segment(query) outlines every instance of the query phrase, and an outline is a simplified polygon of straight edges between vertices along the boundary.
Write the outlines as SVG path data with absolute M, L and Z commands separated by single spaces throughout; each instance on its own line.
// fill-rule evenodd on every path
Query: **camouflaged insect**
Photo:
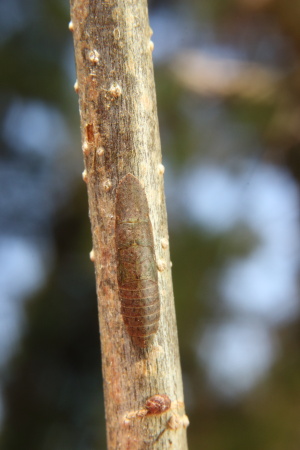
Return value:
M 140 347 L 146 347 L 151 343 L 152 339 L 158 328 L 160 313 L 160 303 L 158 287 L 158 278 L 155 257 L 152 227 L 149 216 L 149 210 L 145 192 L 138 179 L 131 174 L 127 174 L 119 183 L 116 196 L 116 232 L 117 272 L 119 295 L 121 303 L 121 311 L 126 328 L 134 343 Z

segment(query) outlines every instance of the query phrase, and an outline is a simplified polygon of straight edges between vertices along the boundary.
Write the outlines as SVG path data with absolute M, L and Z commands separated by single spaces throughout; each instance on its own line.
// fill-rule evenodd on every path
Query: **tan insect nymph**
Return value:
M 126 328 L 134 343 L 140 347 L 146 347 L 151 343 L 152 339 L 158 328 L 160 313 L 160 302 L 158 288 L 158 278 L 155 257 L 152 227 L 149 216 L 148 204 L 145 192 L 138 179 L 131 174 L 127 174 L 119 183 L 116 196 L 116 231 L 117 271 L 119 294 L 121 305 L 121 311 Z

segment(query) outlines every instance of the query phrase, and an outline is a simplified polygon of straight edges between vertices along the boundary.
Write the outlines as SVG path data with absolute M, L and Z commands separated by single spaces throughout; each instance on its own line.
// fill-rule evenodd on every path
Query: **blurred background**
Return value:
M 155 72 L 162 143 L 176 307 L 187 412 L 191 422 L 188 431 L 190 450 L 298 450 L 300 446 L 300 377 L 299 252 L 300 114 L 300 1 L 284 2 L 280 0 L 153 0 L 149 2 L 150 22 L 153 31 Z M 67 0 L 1 0 L 0 5 L 0 159 L 0 448 L 4 450 L 105 450 L 105 430 L 94 270 L 88 256 L 91 246 L 86 189 L 81 177 L 83 166 L 80 144 L 78 104 L 73 88 L 75 76 L 72 36 L 68 29 L 69 5 Z

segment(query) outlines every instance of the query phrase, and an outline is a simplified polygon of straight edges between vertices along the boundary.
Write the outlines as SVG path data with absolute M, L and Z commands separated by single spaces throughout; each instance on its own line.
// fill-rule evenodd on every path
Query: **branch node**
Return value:
M 93 49 L 89 51 L 88 56 L 90 61 L 94 64 L 99 64 L 99 56 L 100 56 L 98 51 L 95 49 Z
M 138 418 L 142 419 L 146 416 L 163 414 L 171 408 L 172 403 L 169 397 L 165 394 L 156 394 L 146 400 L 145 404 L 145 408 L 135 411 L 131 411 L 125 414 L 123 417 L 122 423 L 125 427 L 129 425 L 131 420 Z
M 85 183 L 89 182 L 88 181 L 88 177 L 87 172 L 85 169 L 82 173 L 82 178 Z
M 103 182 L 103 187 L 106 192 L 108 192 L 111 188 L 112 185 L 111 180 L 108 179 Z
M 159 164 L 158 169 L 159 174 L 162 175 L 164 174 L 165 170 L 165 168 L 163 164 Z
M 152 53 L 154 49 L 154 44 L 152 40 L 150 40 L 148 45 L 149 47 L 149 49 Z
M 163 249 L 167 249 L 169 245 L 169 242 L 167 238 L 162 238 L 161 241 L 161 246 Z
M 122 94 L 122 90 L 118 83 L 114 82 L 113 82 L 110 87 L 108 91 L 113 99 L 115 99 L 121 96 Z
M 180 428 L 183 427 L 183 428 L 187 428 L 189 424 L 189 420 L 187 416 L 186 415 L 180 416 L 178 414 L 174 413 L 170 418 L 167 423 L 167 428 L 171 430 L 175 431 Z
M 87 157 L 88 153 L 89 155 L 90 149 L 89 145 L 87 141 L 84 141 L 82 148 L 82 150 L 85 156 L 86 155 Z
M 95 254 L 94 249 L 92 249 L 89 254 L 90 260 L 93 262 L 95 262 Z
M 158 394 L 151 397 L 146 401 L 145 406 L 148 415 L 160 414 L 170 409 L 171 405 L 171 401 L 169 397 L 165 394 Z
M 161 272 L 163 272 L 166 268 L 166 262 L 164 260 L 160 259 L 157 262 L 157 269 Z

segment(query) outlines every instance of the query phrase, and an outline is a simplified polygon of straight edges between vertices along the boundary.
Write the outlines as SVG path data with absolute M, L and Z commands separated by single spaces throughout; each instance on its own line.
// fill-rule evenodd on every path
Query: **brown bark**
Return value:
M 108 448 L 112 450 L 121 449 L 187 449 L 186 436 L 187 419 L 185 415 L 168 245 L 168 235 L 161 158 L 152 58 L 151 30 L 149 26 L 146 0 L 71 0 L 71 19 L 70 28 L 74 33 L 75 54 L 78 80 L 75 87 L 79 94 L 82 140 L 85 168 L 83 178 L 87 183 L 93 243 L 92 258 L 95 262 L 101 341 Z M 151 342 L 145 341 L 145 348 L 136 344 L 130 336 L 122 318 L 117 275 L 117 256 L 115 235 L 116 215 L 116 193 L 119 181 L 128 174 L 134 175 L 144 187 L 149 206 L 149 215 L 153 230 L 154 250 L 158 272 L 158 283 L 161 312 L 158 329 Z

